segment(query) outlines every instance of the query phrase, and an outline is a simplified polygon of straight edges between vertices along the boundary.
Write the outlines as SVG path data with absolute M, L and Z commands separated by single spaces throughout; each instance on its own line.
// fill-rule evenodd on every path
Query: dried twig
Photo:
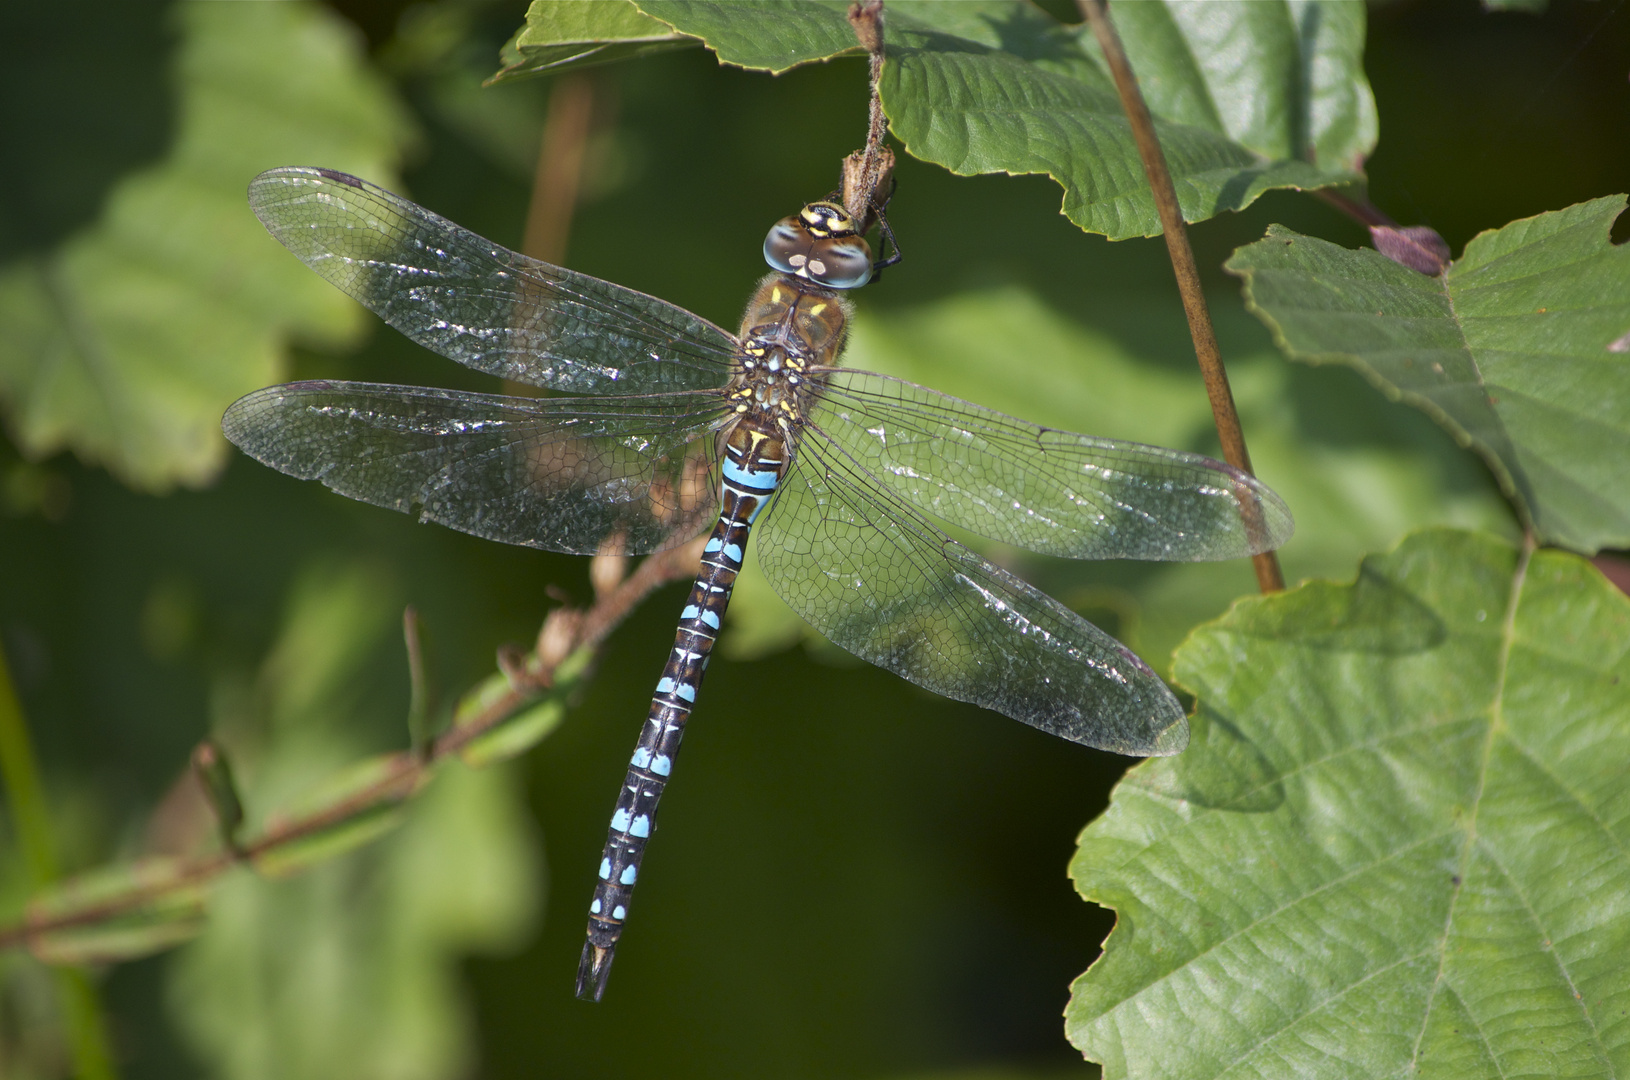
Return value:
M 867 51 L 869 59 L 869 118 L 867 139 L 863 150 L 849 156 L 844 163 L 843 201 L 850 217 L 862 224 L 861 233 L 868 232 L 876 215 L 878 194 L 881 189 L 887 202 L 887 187 L 892 185 L 893 154 L 884 145 L 888 125 L 881 104 L 879 88 L 884 58 L 883 0 L 858 0 L 848 8 L 848 18 L 859 42 Z
M 554 688 L 554 674 L 565 659 L 583 649 L 596 649 L 645 596 L 666 583 L 695 575 L 705 539 L 704 535 L 684 545 L 648 557 L 632 574 L 604 590 L 589 610 L 556 609 L 546 619 L 533 652 L 505 669 L 511 680 L 508 691 L 484 702 L 479 710 L 417 750 L 409 749 L 389 756 L 376 779 L 347 798 L 308 815 L 278 822 L 254 838 L 227 844 L 218 852 L 176 862 L 160 883 L 107 896 L 81 908 L 47 913 L 32 908 L 20 922 L 0 927 L 0 949 L 30 944 L 46 935 L 102 923 L 177 892 L 202 885 L 238 863 L 258 861 L 305 838 L 316 835 L 386 805 L 406 801 L 428 783 L 438 765 Z M 207 765 L 221 760 L 215 747 L 202 752 Z M 220 798 L 211 798 L 212 805 L 222 805 Z
M 523 236 L 522 251 L 529 256 L 555 264 L 563 262 L 572 219 L 577 205 L 595 106 L 595 87 L 591 76 L 582 72 L 558 75 L 551 91 Z

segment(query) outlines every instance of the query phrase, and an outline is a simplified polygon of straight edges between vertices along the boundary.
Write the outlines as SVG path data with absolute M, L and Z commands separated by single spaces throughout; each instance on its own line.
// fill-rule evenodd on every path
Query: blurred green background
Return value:
M 1071 1075 L 1086 1072 L 1060 1032 L 1069 981 L 1092 962 L 1112 916 L 1077 899 L 1064 873 L 1075 840 L 1127 763 L 930 694 L 798 637 L 760 585 L 747 585 L 696 716 L 605 1002 L 591 1007 L 571 998 L 584 912 L 612 798 L 670 639 L 684 585 L 654 595 L 609 641 L 598 675 L 560 730 L 516 765 L 414 809 L 413 833 L 287 886 L 228 883 L 211 934 L 184 950 L 112 969 L 103 984 L 123 1076 L 738 1076 Z M 396 619 L 411 601 L 429 625 L 432 673 L 445 701 L 489 673 L 499 644 L 530 642 L 555 590 L 587 603 L 586 561 L 490 544 L 346 500 L 232 454 L 216 480 L 205 463 L 168 494 L 138 491 L 68 452 L 29 456 L 14 379 L 0 449 L 0 630 L 44 769 L 64 862 L 76 870 L 165 842 L 151 816 L 206 731 L 224 729 L 248 749 L 252 796 L 291 791 L 366 751 L 401 745 L 408 687 Z M 551 80 L 480 89 L 525 10 L 521 3 L 291 5 L 275 33 L 255 6 L 120 2 L 10 5 L 0 16 L 0 268 L 49 268 L 85 236 L 102 236 L 133 184 L 156 175 L 236 175 L 237 218 L 223 227 L 178 195 L 174 223 L 137 214 L 138 224 L 188 250 L 236 250 L 304 282 L 246 350 L 273 380 L 320 376 L 492 390 L 488 382 L 354 315 L 259 231 L 240 194 L 254 172 L 273 165 L 378 162 L 376 180 L 501 243 L 519 247 Z M 1054 425 L 1202 450 L 1214 444 L 1162 244 L 1085 237 L 1058 214 L 1060 191 L 1043 177 L 957 177 L 903 157 L 890 219 L 907 261 L 864 292 L 852 358 Z M 835 184 L 837 163 L 864 135 L 864 64 L 855 58 L 772 76 L 720 68 L 705 50 L 594 69 L 595 120 L 565 263 L 733 324 L 761 268 L 757 252 L 769 223 Z M 1437 0 L 1372 5 L 1367 67 L 1380 108 L 1381 142 L 1369 165 L 1372 200 L 1402 222 L 1434 225 L 1457 251 L 1479 230 L 1618 190 L 1630 179 L 1630 16 L 1622 3 L 1558 3 L 1536 17 Z M 1350 575 L 1358 555 L 1435 521 L 1515 529 L 1481 465 L 1414 411 L 1388 404 L 1352 372 L 1284 364 L 1218 266 L 1273 221 L 1357 247 L 1363 230 L 1309 196 L 1282 193 L 1193 229 L 1259 472 L 1290 501 L 1301 530 L 1284 555 L 1288 578 Z M 1164 666 L 1187 629 L 1253 588 L 1249 568 L 1075 567 L 1021 560 L 1020 569 Z M 0 1058 L 17 1076 L 58 1076 L 39 972 L 13 956 L 0 965 Z M 266 113 L 227 124 L 218 158 L 207 139 L 211 56 Z M 261 160 L 288 130 L 338 131 L 334 160 Z M 27 889 L 12 853 L 0 895 L 11 911 Z M 365 984 L 367 1016 L 335 1014 Z M 284 302 L 270 285 L 248 294 L 270 311 Z M 207 331 L 218 317 L 203 300 L 191 313 Z

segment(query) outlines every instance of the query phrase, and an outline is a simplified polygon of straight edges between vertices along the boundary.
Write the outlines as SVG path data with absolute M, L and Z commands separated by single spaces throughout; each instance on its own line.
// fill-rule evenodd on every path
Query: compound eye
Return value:
M 795 216 L 788 216 L 775 224 L 768 233 L 764 246 L 764 256 L 767 263 L 773 268 L 784 273 L 797 274 L 802 270 L 810 250 L 811 240 L 806 230 Z
M 869 246 L 863 238 L 855 236 L 815 241 L 808 256 L 808 276 L 819 284 L 836 289 L 858 288 L 869 281 L 872 271 L 872 259 Z

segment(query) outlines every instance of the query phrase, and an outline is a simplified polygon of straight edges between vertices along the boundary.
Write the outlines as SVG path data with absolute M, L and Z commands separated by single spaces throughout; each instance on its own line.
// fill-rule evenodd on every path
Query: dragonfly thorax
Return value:
M 769 426 L 778 426 L 802 415 L 804 398 L 821 379 L 823 370 L 833 366 L 844 342 L 849 311 L 846 302 L 836 292 L 795 276 L 775 274 L 762 281 L 749 304 L 742 323 L 736 371 L 727 389 L 738 414 L 750 414 Z

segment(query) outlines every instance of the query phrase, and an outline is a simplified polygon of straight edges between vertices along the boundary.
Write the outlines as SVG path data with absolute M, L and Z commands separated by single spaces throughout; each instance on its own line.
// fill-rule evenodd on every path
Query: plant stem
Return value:
M 0 775 L 6 783 L 8 806 L 31 880 L 37 888 L 55 881 L 59 873 L 49 828 L 46 806 L 35 757 L 20 703 L 15 693 L 3 649 L 0 647 Z
M 30 939 L 50 932 L 93 925 L 142 906 L 174 890 L 194 887 L 220 874 L 241 861 L 250 861 L 386 804 L 404 801 L 422 788 L 440 761 L 444 760 L 533 701 L 552 686 L 555 665 L 583 648 L 596 648 L 645 596 L 671 581 L 695 576 L 707 533 L 686 544 L 649 556 L 623 582 L 605 592 L 589 610 L 571 614 L 569 638 L 552 658 L 518 664 L 510 688 L 460 724 L 429 739 L 424 749 L 401 752 L 376 781 L 337 805 L 328 806 L 305 817 L 288 820 L 230 850 L 185 860 L 159 887 L 134 887 L 122 894 L 103 897 L 92 905 L 0 926 L 0 949 L 26 944 Z M 112 1080 L 112 1072 L 95 1072 L 81 1065 L 81 1077 L 87 1080 Z M 5 708 L 0 701 L 0 721 Z M 550 618 L 563 614 L 559 609 Z
M 1238 415 L 1202 290 L 1201 282 L 1174 186 L 1147 107 L 1119 39 L 1109 19 L 1106 0 L 1076 0 L 1079 8 L 1091 26 L 1107 61 L 1142 160 L 1155 202 L 1226 462 L 1247 473 L 1253 472 Z M 1265 593 L 1284 590 L 1284 578 L 1274 551 L 1252 556 L 1260 590 Z M 1241 506 L 1248 532 L 1260 533 L 1260 509 L 1254 498 L 1242 493 Z
M 845 184 L 845 207 L 851 217 L 862 224 L 862 233 L 868 231 L 879 187 L 883 184 L 885 175 L 892 167 L 892 154 L 885 164 L 883 143 L 887 130 L 887 122 L 880 102 L 880 84 L 885 53 L 883 34 L 883 0 L 858 0 L 850 5 L 847 16 L 859 42 L 868 52 L 869 79 L 868 136 L 858 166 L 858 174 L 854 182 Z
M 48 888 L 60 876 L 44 795 L 26 721 L 11 678 L 3 647 L 0 645 L 0 775 L 5 781 L 8 807 L 34 890 Z M 112 1080 L 116 1075 L 109 1050 L 106 1028 L 96 988 L 82 969 L 62 966 L 54 971 L 60 1007 L 79 1080 Z
M 595 107 L 595 87 L 591 76 L 581 73 L 568 73 L 555 78 L 548 106 L 525 226 L 522 252 L 534 258 L 557 264 L 564 262 L 571 223 L 578 201 Z
M 404 637 L 409 671 L 410 697 L 408 720 L 411 749 L 422 754 L 428 751 L 431 736 L 428 682 L 424 666 L 423 626 L 415 607 L 408 605 L 403 612 Z
M 1321 188 L 1312 193 L 1321 200 L 1339 210 L 1366 227 L 1381 226 L 1395 226 L 1396 222 L 1363 196 L 1354 197 L 1338 189 Z
M 117 1075 L 110 1052 L 105 1021 L 98 991 L 83 968 L 76 967 L 58 967 L 53 971 L 72 1049 L 77 1080 L 115 1080 Z

